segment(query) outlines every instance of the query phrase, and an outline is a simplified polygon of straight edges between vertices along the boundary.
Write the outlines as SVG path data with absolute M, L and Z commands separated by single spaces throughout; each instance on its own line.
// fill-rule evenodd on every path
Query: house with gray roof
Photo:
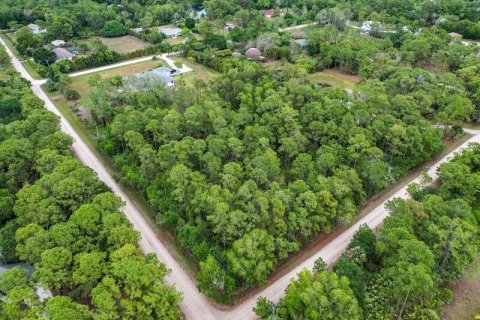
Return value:
M 175 73 L 175 70 L 165 67 L 160 67 L 149 71 L 143 72 L 129 76 L 124 77 L 124 90 L 139 90 L 146 89 L 150 85 L 162 85 L 166 87 L 174 86 L 175 80 L 172 75 Z
M 304 49 L 305 49 L 308 44 L 308 41 L 305 39 L 297 39 L 293 41 L 303 50 Z
M 167 36 L 167 38 L 174 38 L 180 36 L 182 32 L 182 29 L 178 28 L 164 28 L 159 31 Z
M 57 60 L 61 60 L 65 59 L 72 60 L 75 55 L 71 53 L 71 52 L 64 48 L 54 48 L 52 51 L 54 52 L 57 58 Z

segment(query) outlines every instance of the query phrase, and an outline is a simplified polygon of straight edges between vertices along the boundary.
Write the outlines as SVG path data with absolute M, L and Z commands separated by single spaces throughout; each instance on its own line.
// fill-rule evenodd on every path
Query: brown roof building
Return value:
M 252 60 L 262 60 L 265 58 L 261 55 L 261 51 L 259 49 L 255 48 L 249 48 L 245 53 L 246 58 Z

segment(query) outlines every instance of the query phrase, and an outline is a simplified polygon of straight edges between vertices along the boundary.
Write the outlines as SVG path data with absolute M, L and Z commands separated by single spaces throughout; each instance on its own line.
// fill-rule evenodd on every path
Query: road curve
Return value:
M 226 311 L 217 309 L 197 290 L 194 280 L 185 272 L 159 240 L 139 210 L 134 205 L 110 175 L 104 166 L 84 142 L 80 138 L 73 128 L 57 109 L 41 88 L 42 80 L 34 80 L 12 53 L 0 37 L 0 42 L 6 49 L 8 53 L 12 58 L 12 64 L 20 74 L 32 83 L 32 92 L 45 102 L 45 107 L 60 117 L 62 131 L 73 137 L 72 150 L 82 163 L 93 169 L 101 180 L 109 186 L 115 194 L 122 198 L 125 203 L 123 211 L 133 225 L 141 234 L 140 247 L 146 253 L 155 253 L 160 261 L 164 262 L 171 271 L 167 278 L 168 282 L 175 285 L 178 290 L 183 293 L 184 298 L 180 306 L 187 319 L 198 320 L 220 320 L 257 319 L 252 310 L 258 297 L 264 296 L 276 302 L 282 297 L 286 288 L 291 280 L 303 268 L 313 268 L 314 261 L 321 256 L 327 264 L 332 264 L 343 253 L 355 232 L 361 224 L 366 224 L 373 229 L 379 226 L 388 214 L 385 208 L 385 202 L 395 198 L 408 198 L 407 186 L 400 189 L 386 201 L 377 207 L 318 252 L 303 262 L 296 268 L 242 303 Z M 443 163 L 448 162 L 454 154 L 468 147 L 468 143 L 475 142 L 480 143 L 480 133 L 472 130 L 472 137 L 429 168 L 428 173 L 434 180 L 438 179 L 437 169 Z M 420 177 L 418 176 L 410 182 L 419 182 Z
M 293 30 L 300 29 L 317 24 L 315 23 L 306 23 L 308 24 L 304 24 L 292 26 L 283 28 L 279 28 L 278 31 L 281 32 L 289 31 Z

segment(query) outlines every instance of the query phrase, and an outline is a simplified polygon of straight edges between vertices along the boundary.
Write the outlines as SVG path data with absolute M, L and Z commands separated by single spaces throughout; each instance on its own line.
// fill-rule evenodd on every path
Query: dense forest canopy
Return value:
M 462 277 L 465 269 L 478 255 L 480 238 L 479 199 L 478 186 L 480 175 L 480 145 L 476 144 L 440 167 L 441 185 L 437 188 L 428 187 L 429 180 L 425 179 L 422 186 L 418 184 L 408 187 L 414 199 L 405 200 L 395 199 L 387 205 L 390 215 L 375 235 L 367 226 L 361 227 L 354 236 L 347 249 L 331 271 L 326 271 L 320 260 L 312 274 L 307 270 L 300 272 L 298 280 L 292 280 L 285 296 L 277 306 L 264 298 L 259 299 L 256 310 L 261 319 L 318 319 L 321 310 L 329 310 L 333 313 L 321 314 L 322 319 L 438 319 L 441 315 L 441 307 L 451 296 L 450 284 Z
M 271 0 L 245 0 L 241 1 L 227 0 L 197 0 L 155 1 L 151 0 L 141 1 L 94 1 L 90 0 L 72 1 L 43 0 L 39 1 L 27 0 L 4 0 L 0 6 L 0 28 L 7 28 L 10 23 L 25 24 L 39 20 L 50 27 L 49 35 L 53 37 L 69 37 L 97 33 L 101 30 L 106 22 L 114 20 L 119 21 L 127 27 L 148 27 L 176 22 L 188 17 L 188 13 L 191 8 L 206 8 L 210 19 L 221 19 L 234 16 L 239 11 L 258 9 L 277 8 L 287 10 L 288 14 L 286 21 L 295 21 L 299 22 L 313 20 L 320 10 L 337 7 L 347 13 L 349 19 L 358 21 L 375 20 L 387 23 L 410 25 L 418 27 L 435 25 L 441 22 L 442 27 L 449 31 L 459 32 L 470 38 L 478 38 L 480 33 L 480 6 L 476 1 L 454 0 L 415 0 L 404 1 L 398 0 L 310 0 L 306 1 L 290 0 L 275 1 Z
M 196 276 L 199 289 L 220 302 L 231 303 L 236 293 L 265 284 L 277 265 L 313 240 L 318 234 L 352 222 L 365 201 L 444 150 L 444 141 L 460 134 L 465 123 L 480 123 L 480 46 L 474 40 L 480 38 L 480 4 L 462 0 L 415 1 L 383 0 L 247 0 L 109 1 L 7 0 L 0 3 L 0 26 L 22 57 L 34 59 L 36 71 L 48 79 L 45 90 L 61 94 L 74 108 L 81 106 L 90 117 L 86 124 L 99 146 L 113 161 L 119 182 L 140 192 L 155 210 L 157 222 L 172 230 L 186 254 L 199 268 Z M 27 317 L 43 312 L 52 317 L 60 305 L 86 319 L 135 319 L 178 318 L 180 295 L 163 282 L 168 270 L 151 255 L 142 256 L 137 246 L 139 237 L 119 210 L 121 202 L 87 169 L 71 156 L 68 147 L 72 140 L 58 131 L 58 121 L 28 89 L 28 84 L 8 66 L 9 58 L 0 50 L 0 167 L 4 168 L 0 184 L 0 251 L 5 262 L 25 261 L 36 268 L 30 281 L 17 268 L 0 279 L 0 290 L 12 299 L 3 304 L 6 318 Z M 462 276 L 465 267 L 478 254 L 478 145 L 441 167 L 441 185 L 437 188 L 411 186 L 412 200 L 393 200 L 388 207 L 391 214 L 377 234 L 363 226 L 331 272 L 319 260 L 313 271 L 302 271 L 287 289 L 285 298 L 276 304 L 261 298 L 255 311 L 261 318 L 273 319 L 437 319 L 441 305 L 449 298 L 449 285 Z M 172 88 L 146 83 L 138 90 L 131 90 L 121 76 L 104 79 L 98 74 L 88 80 L 89 94 L 81 97 L 71 86 L 70 72 L 144 56 L 176 51 L 194 68 L 194 80 L 179 79 Z M 110 49 L 99 37 L 115 38 L 126 35 L 144 40 L 146 46 L 127 54 Z M 345 91 L 313 79 L 326 68 L 360 83 Z M 78 58 L 56 60 L 49 43 L 60 38 L 80 52 Z M 43 304 L 31 292 L 38 281 L 51 288 L 56 297 Z M 182 36 L 174 42 L 156 28 L 170 23 L 181 29 Z M 201 68 L 218 75 L 208 82 L 200 79 Z M 46 31 L 35 33 L 25 25 L 35 22 Z M 248 49 L 259 51 L 258 59 L 246 57 Z M 289 32 L 285 26 L 307 25 Z M 365 21 L 371 30 L 362 30 Z M 272 16 L 263 10 L 273 8 Z M 196 16 L 205 9 L 206 16 Z
M 72 139 L 59 130 L 59 118 L 43 108 L 43 101 L 33 95 L 26 80 L 13 70 L 8 56 L 2 47 L 0 53 L 0 241 L 1 262 L 8 263 L 23 261 L 35 268 L 31 278 L 21 266 L 4 272 L 0 277 L 0 292 L 7 296 L 0 304 L 0 318 L 10 320 L 47 317 L 51 319 L 148 319 L 178 319 L 180 312 L 176 305 L 181 299 L 181 295 L 163 281 L 168 271 L 153 255 L 143 256 L 138 246 L 139 235 L 120 211 L 122 203 L 97 177 L 95 173 L 75 159 L 69 149 Z M 54 297 L 45 301 L 40 301 L 35 292 L 39 283 L 52 291 Z
M 159 214 L 160 221 L 175 230 L 181 242 L 201 262 L 200 283 L 206 290 L 214 290 L 211 269 L 219 268 L 228 271 L 223 290 L 228 291 L 239 285 L 253 286 L 265 281 L 279 260 L 298 250 L 320 231 L 331 231 L 336 222 L 346 223 L 352 220 L 367 197 L 381 190 L 412 168 L 443 150 L 442 130 L 435 129 L 427 119 L 432 112 L 456 113 L 443 104 L 445 97 L 455 95 L 456 87 L 445 88 L 436 86 L 438 80 L 422 70 L 397 68 L 383 81 L 369 80 L 351 97 L 344 91 L 316 88 L 307 80 L 301 68 L 287 67 L 275 70 L 245 61 L 229 65 L 224 75 L 206 85 L 199 82 L 197 87 L 179 87 L 174 92 L 155 87 L 135 93 L 118 93 L 108 82 L 91 94 L 89 104 L 98 125 L 100 145 L 110 154 L 121 169 L 123 182 L 134 186 L 143 191 Z M 398 87 L 398 83 L 417 82 L 415 86 Z

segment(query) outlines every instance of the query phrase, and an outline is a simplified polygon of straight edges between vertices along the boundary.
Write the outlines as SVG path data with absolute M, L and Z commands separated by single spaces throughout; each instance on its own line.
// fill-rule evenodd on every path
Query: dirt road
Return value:
M 143 216 L 109 174 L 104 166 L 84 142 L 80 138 L 68 122 L 55 107 L 40 86 L 42 82 L 31 77 L 18 60 L 13 55 L 1 38 L 0 41 L 12 58 L 12 62 L 17 71 L 32 83 L 32 91 L 45 102 L 45 107 L 60 117 L 62 130 L 74 138 L 72 149 L 81 162 L 94 170 L 100 179 L 106 183 L 125 203 L 123 211 L 133 225 L 141 234 L 140 248 L 146 253 L 154 252 L 160 261 L 166 264 L 171 271 L 167 279 L 168 282 L 174 284 L 177 289 L 183 293 L 184 297 L 181 307 L 187 319 L 202 320 L 242 320 L 255 319 L 256 317 L 252 310 L 258 297 L 265 296 L 274 301 L 278 301 L 282 296 L 291 279 L 303 268 L 312 268 L 315 260 L 320 256 L 329 264 L 333 263 L 344 251 L 353 235 L 360 225 L 366 223 L 372 228 L 379 226 L 387 214 L 384 206 L 385 202 L 375 208 L 363 218 L 299 266 L 290 272 L 242 303 L 226 311 L 220 310 L 208 302 L 206 298 L 197 290 L 195 282 L 181 267 L 173 258 L 165 247 L 156 236 Z M 437 170 L 440 164 L 447 162 L 455 152 L 465 149 L 469 142 L 480 142 L 480 136 L 479 131 L 473 130 L 469 132 L 474 135 L 467 141 L 439 161 L 427 171 L 434 180 L 438 179 Z M 404 198 L 409 197 L 404 186 L 386 201 L 397 197 Z M 411 181 L 418 181 L 419 177 Z

